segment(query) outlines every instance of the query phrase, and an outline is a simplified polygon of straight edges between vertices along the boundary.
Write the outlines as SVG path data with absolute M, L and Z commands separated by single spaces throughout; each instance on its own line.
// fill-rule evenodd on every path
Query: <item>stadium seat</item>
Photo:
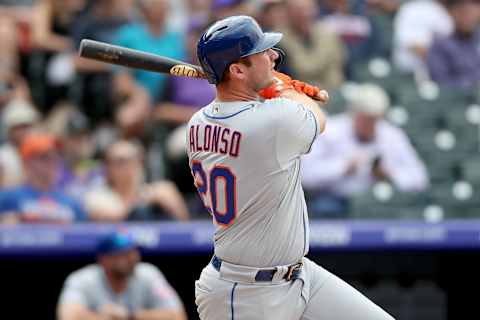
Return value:
M 475 186 L 480 186 L 480 155 L 478 152 L 477 154 L 473 154 L 462 162 L 462 173 L 465 178 L 472 182 Z
M 395 191 L 393 188 L 388 190 L 381 190 L 378 185 L 367 192 L 356 196 L 351 199 L 350 206 L 350 214 L 352 218 L 361 219 L 375 218 L 378 219 L 423 219 L 423 210 L 427 202 L 427 194 L 422 192 L 408 193 Z
M 480 217 L 480 212 L 478 209 L 480 206 L 480 191 L 479 187 L 472 184 L 467 181 L 458 181 L 451 183 L 447 183 L 435 185 L 430 192 L 430 203 L 439 205 L 445 209 L 445 218 L 476 218 Z
M 337 90 L 329 92 L 329 97 L 330 97 L 327 108 L 324 110 L 328 112 L 328 114 L 332 115 L 344 112 L 346 109 L 346 101 L 340 90 Z

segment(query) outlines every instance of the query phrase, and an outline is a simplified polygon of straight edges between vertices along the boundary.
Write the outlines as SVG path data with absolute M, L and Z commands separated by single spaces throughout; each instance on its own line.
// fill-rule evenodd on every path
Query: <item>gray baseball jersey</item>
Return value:
M 300 260 L 308 251 L 308 219 L 305 201 L 300 178 L 300 156 L 308 152 L 318 133 L 318 124 L 312 112 L 297 102 L 282 98 L 278 98 L 261 102 L 257 101 L 245 102 L 214 102 L 198 111 L 189 122 L 187 133 L 187 151 L 192 172 L 199 194 L 217 226 L 214 238 L 215 254 L 220 258 L 231 263 L 248 266 L 263 267 L 292 264 Z
M 126 291 L 120 294 L 113 293 L 108 284 L 103 269 L 98 265 L 90 265 L 73 272 L 66 280 L 59 298 L 59 304 L 73 303 L 82 305 L 93 311 L 99 311 L 105 304 L 118 304 L 133 312 L 142 309 L 169 308 L 182 308 L 182 304 L 174 289 L 169 284 L 161 272 L 153 265 L 146 263 L 139 263 L 136 267 L 132 276 L 129 281 L 128 286 Z

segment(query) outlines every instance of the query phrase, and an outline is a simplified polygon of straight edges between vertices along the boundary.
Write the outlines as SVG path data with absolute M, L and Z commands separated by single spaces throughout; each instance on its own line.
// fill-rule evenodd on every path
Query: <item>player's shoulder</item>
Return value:
M 66 282 L 72 284 L 76 284 L 90 286 L 92 285 L 100 279 L 102 270 L 100 266 L 96 264 L 92 264 L 81 268 L 73 272 L 67 277 Z
M 156 280 L 159 278 L 164 278 L 163 274 L 155 265 L 145 262 L 141 262 L 136 265 L 134 274 L 136 278 L 142 281 L 149 282 Z
M 188 128 L 189 127 L 192 125 L 198 124 L 201 120 L 203 113 L 206 107 L 204 107 L 199 109 L 191 116 L 191 117 L 187 124 Z
M 299 102 L 287 98 L 281 97 L 270 99 L 264 101 L 256 106 L 256 109 L 261 112 L 267 113 L 271 113 L 277 115 L 288 113 L 302 111 L 306 108 Z

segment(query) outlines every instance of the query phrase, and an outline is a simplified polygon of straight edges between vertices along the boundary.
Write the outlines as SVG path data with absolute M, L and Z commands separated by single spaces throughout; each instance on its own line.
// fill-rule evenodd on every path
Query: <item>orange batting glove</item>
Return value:
M 317 100 L 323 103 L 324 103 L 328 102 L 329 98 L 328 93 L 326 90 L 322 90 L 316 86 L 311 85 L 307 83 L 297 80 L 292 80 L 291 83 L 297 92 L 303 93 L 315 100 Z
M 292 78 L 286 74 L 275 71 L 274 73 L 276 82 L 270 86 L 261 90 L 259 93 L 263 98 L 268 99 L 278 97 L 281 92 L 287 89 L 295 89 L 297 92 L 305 94 L 313 99 L 317 100 L 325 104 L 328 100 L 328 93 L 324 90 L 322 90 L 317 87 L 298 80 L 292 80 Z
M 260 96 L 266 99 L 270 99 L 278 97 L 280 93 L 281 92 L 288 89 L 295 89 L 291 83 L 292 80 L 288 75 L 278 72 L 275 71 L 274 83 L 268 87 L 265 88 L 260 90 L 259 93 Z

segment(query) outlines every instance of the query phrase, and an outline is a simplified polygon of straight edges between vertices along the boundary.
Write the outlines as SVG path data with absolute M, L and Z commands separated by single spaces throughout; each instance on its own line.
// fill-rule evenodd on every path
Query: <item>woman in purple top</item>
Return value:
M 165 122 L 171 125 L 177 126 L 186 124 L 194 113 L 201 107 L 210 103 L 215 97 L 215 88 L 206 81 L 202 81 L 197 79 L 185 77 L 170 77 L 166 94 L 161 102 L 155 107 L 155 119 L 161 122 Z M 187 39 L 187 48 L 190 62 L 199 65 L 196 57 L 196 41 L 205 27 L 204 23 L 194 21 L 190 23 Z

